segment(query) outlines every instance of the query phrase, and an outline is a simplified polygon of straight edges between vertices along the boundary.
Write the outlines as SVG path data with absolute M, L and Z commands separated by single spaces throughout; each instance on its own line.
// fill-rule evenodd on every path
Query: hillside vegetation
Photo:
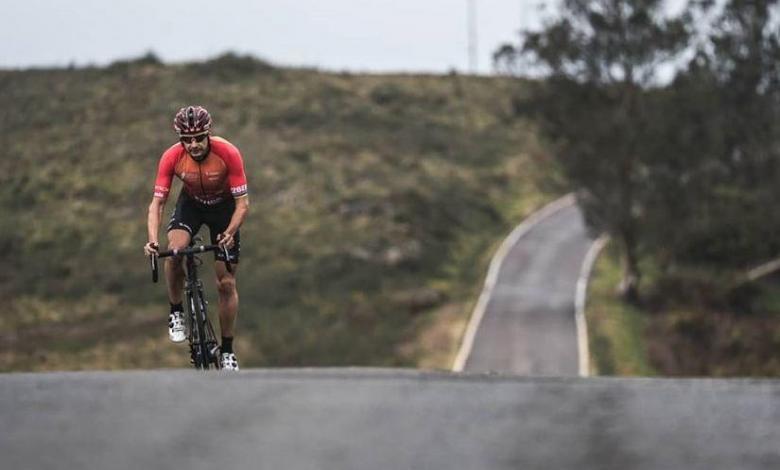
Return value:
M 160 152 L 176 141 L 170 125 L 174 111 L 185 104 L 203 104 L 215 118 L 216 133 L 235 143 L 243 153 L 250 186 L 251 210 L 242 232 L 242 256 L 239 274 L 240 309 L 237 349 L 244 366 L 300 366 L 347 365 L 449 367 L 495 243 L 525 215 L 556 195 L 555 189 L 539 187 L 540 174 L 550 172 L 545 154 L 526 120 L 512 118 L 511 96 L 523 88 L 519 80 L 457 76 L 371 76 L 276 68 L 255 59 L 228 54 L 204 63 L 162 65 L 152 56 L 103 68 L 0 71 L 0 145 L 7 153 L 0 161 L 0 250 L 0 288 L 5 308 L 0 320 L 0 370 L 187 367 L 186 348 L 168 344 L 166 326 L 168 305 L 163 284 L 152 285 L 142 246 L 146 240 L 146 213 Z M 207 293 L 214 315 L 217 306 L 210 259 L 204 256 Z
M 648 274 L 649 288 L 641 305 L 623 302 L 618 299 L 615 288 L 620 277 L 620 252 L 612 241 L 596 262 L 589 289 L 587 316 L 591 360 L 591 373 L 598 375 L 645 376 L 780 377 L 780 277 L 776 274 L 736 288 L 726 289 L 714 282 L 706 272 L 695 275 L 670 277 L 658 269 L 651 260 L 645 258 L 643 268 Z

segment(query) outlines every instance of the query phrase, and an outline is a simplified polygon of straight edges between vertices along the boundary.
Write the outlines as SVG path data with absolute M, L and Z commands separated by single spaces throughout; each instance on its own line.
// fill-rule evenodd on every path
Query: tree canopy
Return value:
M 780 133 L 778 129 L 780 50 L 778 36 L 778 0 L 729 0 L 720 10 L 713 1 L 692 1 L 679 16 L 668 15 L 661 0 L 563 0 L 560 11 L 539 30 L 522 32 L 519 44 L 502 46 L 493 56 L 498 69 L 510 73 L 542 77 L 534 94 L 518 108 L 539 118 L 542 130 L 555 147 L 555 156 L 572 190 L 576 192 L 591 229 L 608 233 L 620 243 L 625 264 L 621 291 L 627 299 L 638 299 L 641 256 L 651 256 L 665 271 L 687 266 L 704 266 L 736 271 L 780 254 L 780 244 L 772 238 L 780 228 L 777 210 Z M 661 79 L 676 67 L 672 81 Z M 714 18 L 710 23 L 696 22 L 704 18 Z

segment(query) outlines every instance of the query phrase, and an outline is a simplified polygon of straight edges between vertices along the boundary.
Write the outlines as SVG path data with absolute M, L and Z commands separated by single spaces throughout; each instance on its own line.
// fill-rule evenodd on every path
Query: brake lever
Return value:
M 227 271 L 232 274 L 233 270 L 231 266 L 229 254 L 229 250 L 225 246 L 221 246 L 225 259 L 225 263 Z

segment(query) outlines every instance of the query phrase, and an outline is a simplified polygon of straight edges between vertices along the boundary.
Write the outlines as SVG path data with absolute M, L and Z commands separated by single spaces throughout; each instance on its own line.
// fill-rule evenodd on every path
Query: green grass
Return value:
M 614 243 L 610 242 L 599 257 L 594 268 L 588 291 L 588 301 L 586 309 L 586 317 L 588 328 L 592 375 L 642 376 L 652 376 L 657 374 L 649 363 L 645 337 L 645 331 L 647 327 L 647 316 L 637 308 L 621 301 L 616 294 L 616 287 L 620 281 L 621 273 L 618 254 Z
M 244 366 L 358 365 L 448 367 L 481 284 L 494 244 L 528 213 L 557 196 L 560 185 L 548 184 L 550 160 L 531 123 L 512 116 L 511 97 L 525 90 L 521 80 L 458 76 L 388 76 L 321 73 L 315 70 L 276 68 L 251 58 L 228 55 L 203 63 L 164 65 L 145 57 L 104 68 L 0 71 L 0 143 L 9 153 L 0 162 L 0 245 L 5 255 L 0 270 L 0 293 L 7 303 L 1 326 L 0 370 L 31 370 L 187 366 L 186 353 L 165 343 L 166 298 L 163 284 L 152 285 L 142 247 L 146 239 L 146 211 L 160 154 L 176 140 L 170 125 L 174 111 L 188 103 L 204 104 L 215 117 L 215 131 L 237 145 L 243 154 L 250 187 L 251 211 L 242 232 L 242 260 L 237 281 L 241 299 L 236 347 Z M 210 266 L 204 272 L 208 298 L 217 306 Z

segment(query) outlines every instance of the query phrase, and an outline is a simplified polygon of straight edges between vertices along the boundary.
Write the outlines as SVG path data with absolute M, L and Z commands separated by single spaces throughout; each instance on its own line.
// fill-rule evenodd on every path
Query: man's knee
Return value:
M 177 250 L 181 250 L 187 248 L 188 246 L 187 244 L 169 243 L 167 249 L 168 251 Z
M 168 232 L 168 244 L 167 251 L 180 250 L 188 247 L 190 239 L 189 234 L 182 230 L 173 230 Z M 181 256 L 172 257 L 166 258 L 166 268 L 171 269 L 178 273 L 183 273 L 183 257 Z
M 178 250 L 186 248 L 189 244 L 190 240 L 190 234 L 183 230 L 171 230 L 167 233 L 168 241 L 168 250 Z
M 230 296 L 234 294 L 236 290 L 236 285 L 235 278 L 229 276 L 225 276 L 218 279 L 217 284 L 218 290 L 220 295 L 225 296 Z
M 188 247 L 190 241 L 186 240 L 169 240 L 168 246 L 167 250 L 180 250 Z

